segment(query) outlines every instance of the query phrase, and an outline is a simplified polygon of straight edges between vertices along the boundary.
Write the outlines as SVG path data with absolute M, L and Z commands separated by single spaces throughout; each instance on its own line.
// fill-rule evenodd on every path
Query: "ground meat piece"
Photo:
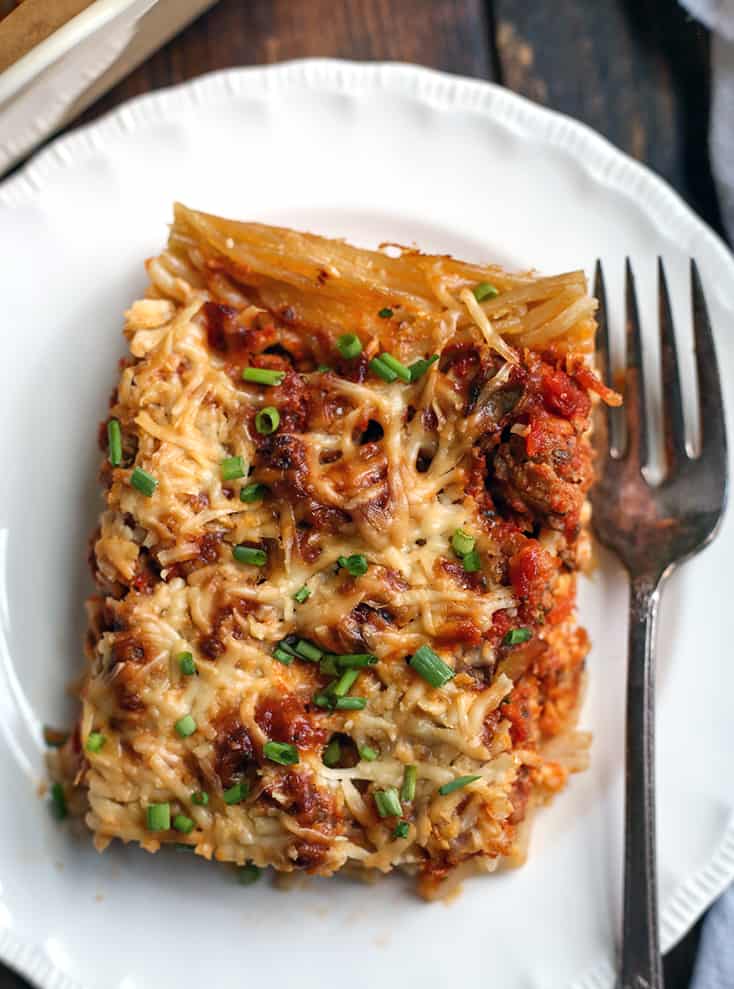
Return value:
M 513 824 L 517 824 L 524 820 L 526 813 L 527 805 L 532 789 L 532 780 L 529 767 L 523 765 L 519 769 L 511 791 L 510 800 L 513 806 L 513 810 L 508 823 Z
M 503 500 L 518 516 L 526 518 L 529 530 L 535 522 L 557 529 L 576 528 L 585 492 L 577 485 L 562 481 L 553 464 L 533 462 L 527 458 L 523 443 L 513 437 L 512 441 L 501 446 L 494 460 L 494 471 L 496 482 L 496 491 L 501 494 Z
M 236 710 L 226 712 L 218 717 L 213 723 L 217 733 L 215 744 L 215 769 L 223 788 L 229 788 L 251 772 L 255 758 L 255 749 L 247 730 L 240 721 L 238 712 Z
M 135 631 L 118 633 L 113 643 L 111 654 L 112 665 L 127 663 L 142 665 L 148 661 L 144 642 L 136 635 Z
M 477 593 L 482 593 L 486 588 L 486 581 L 482 573 L 478 571 L 474 572 L 470 572 L 466 571 L 462 562 L 445 558 L 440 558 L 436 560 L 435 568 L 438 574 L 444 573 L 449 576 L 462 588 L 473 591 Z
M 277 408 L 280 416 L 279 434 L 284 435 L 303 432 L 307 427 L 310 415 L 309 402 L 309 390 L 303 376 L 292 369 L 288 361 L 276 354 L 264 354 L 252 359 L 252 366 L 284 371 L 284 378 L 280 384 L 269 389 L 268 404 Z M 254 422 L 256 413 L 253 409 L 252 416 L 251 434 L 256 438 L 260 436 L 255 427 Z
M 312 828 L 326 835 L 334 834 L 340 825 L 334 799 L 330 791 L 320 788 L 316 785 L 312 776 L 307 770 L 293 769 L 279 775 L 272 788 L 272 793 L 277 795 L 279 805 L 295 818 L 301 826 Z
M 345 651 L 360 650 L 369 651 L 370 647 L 369 643 L 377 638 L 385 630 L 394 624 L 391 612 L 386 608 L 376 608 L 362 601 L 349 613 L 342 618 L 336 631 L 337 640 L 334 644 L 336 651 Z
M 294 843 L 293 848 L 296 854 L 294 859 L 294 863 L 297 868 L 309 871 L 316 869 L 322 864 L 328 853 L 328 845 L 321 844 L 300 840 Z
M 277 340 L 277 332 L 272 323 L 262 326 L 247 328 L 240 323 L 238 309 L 213 301 L 203 303 L 198 317 L 203 321 L 207 337 L 207 343 L 212 350 L 244 360 L 248 354 L 258 354 Z

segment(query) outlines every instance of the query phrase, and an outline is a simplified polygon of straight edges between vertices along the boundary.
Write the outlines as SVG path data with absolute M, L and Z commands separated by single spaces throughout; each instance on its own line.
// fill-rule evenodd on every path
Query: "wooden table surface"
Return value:
M 709 41 L 707 33 L 684 13 L 675 0 L 222 0 L 86 112 L 82 120 L 88 122 L 133 96 L 216 69 L 313 56 L 341 57 L 362 60 L 403 60 L 500 83 L 525 96 L 581 120 L 663 176 L 705 220 L 721 233 L 722 229 L 707 153 L 709 86 Z M 666 989 L 687 989 L 698 938 L 698 927 L 666 957 Z M 25 989 L 25 982 L 0 967 L 0 989 Z

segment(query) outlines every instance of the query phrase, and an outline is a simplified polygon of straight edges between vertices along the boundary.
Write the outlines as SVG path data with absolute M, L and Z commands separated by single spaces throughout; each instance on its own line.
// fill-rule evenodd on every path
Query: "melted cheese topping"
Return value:
M 328 261 L 327 241 L 308 241 L 319 257 L 318 285 L 307 287 L 301 235 L 281 236 L 284 257 L 264 260 L 269 228 L 222 227 L 214 247 L 206 216 L 188 213 L 176 221 L 169 250 L 149 264 L 151 296 L 130 306 L 124 327 L 130 350 L 110 412 L 123 429 L 123 462 L 101 469 L 107 503 L 94 542 L 94 567 L 101 594 L 90 602 L 89 670 L 81 692 L 80 753 L 71 743 L 60 755 L 57 771 L 74 777 L 99 848 L 115 837 L 154 851 L 166 842 L 187 842 L 207 858 L 329 874 L 349 863 L 385 872 L 397 866 L 420 873 L 422 892 L 433 895 L 447 877 L 517 859 L 526 807 L 562 787 L 569 769 L 581 768 L 585 740 L 572 733 L 587 639 L 573 622 L 574 569 L 582 545 L 578 510 L 589 479 L 580 468 L 563 473 L 567 504 L 548 491 L 552 459 L 524 452 L 541 425 L 558 433 L 558 471 L 573 457 L 587 457 L 588 402 L 580 383 L 516 345 L 518 324 L 536 336 L 573 310 L 566 339 L 585 339 L 593 305 L 572 276 L 536 279 L 410 254 L 422 274 L 407 276 L 396 320 L 374 319 L 359 333 L 364 353 L 352 363 L 339 357 L 334 340 L 357 319 L 338 294 L 350 277 L 356 298 L 364 291 L 355 274 L 375 264 L 371 253 Z M 332 678 L 305 658 L 283 665 L 273 651 L 289 634 L 309 640 L 326 653 L 369 653 L 377 657 L 349 689 L 367 702 L 362 710 L 329 710 L 313 705 Z M 366 360 L 388 348 L 404 362 L 441 355 L 417 381 L 387 383 L 367 371 Z M 408 834 L 378 812 L 374 792 L 401 785 L 407 765 L 417 766 L 416 796 L 401 807 Z M 435 690 L 406 663 L 421 645 L 429 645 L 456 674 Z M 555 374 L 581 397 L 573 414 L 550 413 L 537 403 Z M 191 833 L 149 831 L 147 808 L 161 802 L 192 821 Z M 472 535 L 482 563 L 479 572 L 466 572 L 450 545 L 458 528 Z M 285 371 L 281 385 L 246 384 L 240 370 L 252 363 Z M 500 296 L 480 306 L 466 285 L 480 276 L 501 284 Z M 299 763 L 283 767 L 262 751 L 269 740 L 295 745 Z M 266 406 L 280 409 L 280 427 L 269 437 L 258 433 L 254 416 Z M 243 545 L 266 551 L 264 567 L 236 562 L 232 548 Z M 338 561 L 355 553 L 367 557 L 367 573 L 353 577 Z M 542 755 L 549 739 L 564 735 L 567 749 L 561 761 Z M 130 480 L 138 467 L 158 481 L 148 497 Z M 223 481 L 222 462 L 241 456 L 245 476 Z M 236 782 L 247 782 L 248 798 L 230 805 L 224 794 Z M 324 765 L 324 748 L 336 736 L 343 752 L 335 765 Z M 249 503 L 240 499 L 242 487 L 264 484 L 265 497 Z M 512 647 L 504 633 L 529 628 L 531 642 Z M 439 787 L 467 774 L 478 778 L 444 796 Z M 182 675 L 177 656 L 192 653 L 197 675 Z M 107 739 L 98 753 L 84 750 L 91 730 Z M 396 299 L 395 273 L 385 257 L 381 274 Z M 197 730 L 181 738 L 175 724 L 190 714 Z M 324 282 L 341 283 L 326 303 L 317 290 Z M 197 790 L 209 794 L 206 807 L 191 801 Z M 365 746 L 378 753 L 372 762 L 360 757 Z M 310 594 L 302 604 L 293 597 L 304 586 Z

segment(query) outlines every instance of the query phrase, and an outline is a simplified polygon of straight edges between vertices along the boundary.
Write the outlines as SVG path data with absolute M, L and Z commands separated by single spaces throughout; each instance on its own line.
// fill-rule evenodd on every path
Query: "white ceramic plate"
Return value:
M 342 880 L 314 881 L 285 894 L 264 883 L 244 889 L 224 869 L 172 853 L 153 857 L 135 848 L 112 847 L 102 857 L 51 820 L 36 791 L 42 771 L 41 724 L 64 722 L 63 688 L 81 665 L 82 600 L 87 588 L 85 548 L 98 508 L 96 430 L 116 375 L 122 311 L 146 286 L 141 262 L 163 244 L 174 198 L 202 209 L 349 236 L 358 242 L 415 241 L 427 249 L 555 271 L 606 261 L 616 331 L 620 331 L 623 256 L 630 254 L 639 273 L 644 332 L 655 352 L 654 263 L 658 253 L 666 258 L 679 328 L 689 335 L 686 267 L 690 254 L 699 260 L 710 302 L 724 381 L 731 394 L 734 377 L 734 262 L 722 244 L 662 182 L 583 127 L 492 86 L 415 68 L 318 61 L 222 73 L 129 103 L 96 125 L 61 140 L 0 189 L 0 295 L 2 302 L 0 378 L 0 659 L 0 791 L 4 795 L 0 871 L 0 955 L 48 989 L 177 989 L 192 982 L 225 988 L 263 981 L 306 989 L 397 987 L 611 987 L 620 897 L 621 799 L 626 593 L 621 573 L 607 558 L 582 594 L 582 615 L 595 640 L 583 723 L 595 732 L 592 768 L 537 818 L 528 864 L 520 871 L 472 881 L 450 905 L 426 905 L 398 878 L 368 888 Z M 666 589 L 661 617 L 659 720 L 659 838 L 663 945 L 669 948 L 734 875 L 732 753 L 734 742 L 731 584 L 734 523 L 731 514 L 718 540 Z

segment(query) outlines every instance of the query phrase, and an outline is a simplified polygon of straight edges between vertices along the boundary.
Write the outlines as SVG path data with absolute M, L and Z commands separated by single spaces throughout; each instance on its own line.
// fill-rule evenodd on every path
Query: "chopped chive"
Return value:
M 108 459 L 110 464 L 114 467 L 119 466 L 122 461 L 122 447 L 121 430 L 119 421 L 113 418 L 109 420 L 107 425 L 108 443 Z
M 324 364 L 320 364 L 316 367 L 316 371 L 320 373 L 324 373 L 330 371 L 331 369 L 332 368 L 328 365 Z
M 496 297 L 499 293 L 498 289 L 490 283 L 486 282 L 481 282 L 472 289 L 473 294 L 478 303 L 487 299 Z
M 338 564 L 341 568 L 346 569 L 349 574 L 356 577 L 366 574 L 368 567 L 368 562 L 366 557 L 362 554 L 354 554 L 347 557 L 341 555 L 338 559 Z
M 196 791 L 191 794 L 191 800 L 195 805 L 200 806 L 207 806 L 209 802 L 209 796 L 206 792 L 202 791 Z
M 298 640 L 292 635 L 285 638 L 276 644 L 276 648 L 281 650 L 293 657 L 298 657 L 299 654 L 296 652 L 294 647 Z
M 107 740 L 104 734 L 97 732 L 92 732 L 88 735 L 85 749 L 92 753 L 99 753 L 104 746 Z
M 312 699 L 312 703 L 317 707 L 334 709 L 336 705 L 335 699 L 327 694 L 322 692 L 315 695 Z
M 304 584 L 299 590 L 294 593 L 293 597 L 296 602 L 300 604 L 304 603 L 310 596 L 311 592 Z
M 422 645 L 409 660 L 409 665 L 425 680 L 432 686 L 437 688 L 443 686 L 456 675 L 448 665 L 444 663 L 438 655 L 426 645 Z
M 378 311 L 378 317 L 385 319 L 393 317 L 393 311 L 390 307 L 385 307 Z
M 48 726 L 43 726 L 43 736 L 44 742 L 48 747 L 59 748 L 65 744 L 69 737 L 69 733 L 52 728 Z
M 258 412 L 255 417 L 255 427 L 258 433 L 262 435 L 269 435 L 273 433 L 278 429 L 280 422 L 280 415 L 277 409 L 272 406 L 267 406 Z
M 224 802 L 229 805 L 235 805 L 246 799 L 249 793 L 249 785 L 245 782 L 239 782 L 224 790 L 223 795 Z
M 398 816 L 402 813 L 402 809 L 397 789 L 394 787 L 389 787 L 383 790 L 376 790 L 373 795 L 376 807 L 381 818 L 393 816 Z
M 292 664 L 294 658 L 293 655 L 287 652 L 283 649 L 277 646 L 273 652 L 273 655 L 278 661 L 287 666 Z
M 476 540 L 462 529 L 457 529 L 454 533 L 451 539 L 451 544 L 453 549 L 457 556 L 463 557 L 474 549 Z
M 409 369 L 392 355 L 386 352 L 380 355 L 380 360 L 395 373 L 398 378 L 407 383 L 411 382 L 411 373 Z
M 68 809 L 64 789 L 61 783 L 55 782 L 51 787 L 50 791 L 51 805 L 52 813 L 57 820 L 64 820 L 68 815 Z
M 295 647 L 295 652 L 301 657 L 313 662 L 319 662 L 325 653 L 316 646 L 307 640 L 299 639 Z
M 233 456 L 222 461 L 220 465 L 221 469 L 221 476 L 223 481 L 228 481 L 244 477 L 245 475 L 245 466 L 243 456 Z
M 257 881 L 261 876 L 262 870 L 251 862 L 237 869 L 238 882 L 243 885 L 250 885 Z
M 374 357 L 369 363 L 370 370 L 383 380 L 389 383 L 394 382 L 398 376 L 380 357 Z
M 532 633 L 529 628 L 518 628 L 507 632 L 503 639 L 503 644 L 508 645 L 515 645 L 523 643 L 531 639 Z
M 281 384 L 285 377 L 285 372 L 281 371 L 252 367 L 245 367 L 242 372 L 242 379 L 247 382 L 261 384 L 269 386 L 276 386 Z
M 358 356 L 362 351 L 362 344 L 360 340 L 355 334 L 348 333 L 340 336 L 336 342 L 337 348 L 342 356 L 348 359 L 352 359 Z
M 373 654 L 340 654 L 333 657 L 335 666 L 342 669 L 363 668 L 377 663 L 377 656 Z
M 326 766 L 330 768 L 337 766 L 341 758 L 341 745 L 337 736 L 333 736 L 323 753 L 323 761 Z
M 414 382 L 418 381 L 439 358 L 439 355 L 433 355 L 428 359 L 419 359 L 408 367 L 411 375 L 411 381 Z
M 172 825 L 174 829 L 183 834 L 189 834 L 195 828 L 195 822 L 187 816 L 182 814 L 177 814 L 173 819 Z
M 260 567 L 267 563 L 267 554 L 264 550 L 257 548 L 238 545 L 233 547 L 233 556 L 236 561 L 247 564 Z
M 481 568 L 481 558 L 479 552 L 475 549 L 473 549 L 463 557 L 462 561 L 465 572 L 469 573 L 478 572 Z
M 266 758 L 281 765 L 293 765 L 299 763 L 299 754 L 296 746 L 289 743 L 282 743 L 274 741 L 268 741 L 263 747 L 263 753 Z
M 130 484 L 146 497 L 152 496 L 158 484 L 157 479 L 140 467 L 135 467 L 130 477 Z
M 410 764 L 405 767 L 402 785 L 400 795 L 402 801 L 409 803 L 414 800 L 416 791 L 417 771 L 417 765 Z
M 153 804 L 148 805 L 146 812 L 147 829 L 156 832 L 166 831 L 170 829 L 171 825 L 170 805 L 167 803 Z
M 197 673 L 197 667 L 191 652 L 181 652 L 177 657 L 179 668 L 182 675 L 189 676 L 193 675 Z
M 361 759 L 368 762 L 375 761 L 378 757 L 379 753 L 375 749 L 370 746 L 363 746 L 359 748 L 358 752 Z
M 409 825 L 407 821 L 399 821 L 393 830 L 392 837 L 396 839 L 403 839 L 408 837 L 409 831 Z
M 439 787 L 438 793 L 444 796 L 452 793 L 481 778 L 479 775 L 468 775 L 459 777 Z
M 251 483 L 240 489 L 240 500 L 245 503 L 253 503 L 262 500 L 267 492 L 267 489 L 265 485 L 258 483 Z
M 343 673 L 339 679 L 333 686 L 329 688 L 329 692 L 338 698 L 346 696 L 359 675 L 359 669 L 348 669 Z
M 361 697 L 347 696 L 337 698 L 334 707 L 338 710 L 363 710 L 366 706 L 366 699 Z
M 336 677 L 340 675 L 340 670 L 336 663 L 336 659 L 337 657 L 331 654 L 327 654 L 320 660 L 320 672 L 325 675 Z
M 191 714 L 187 714 L 178 720 L 175 724 L 175 730 L 182 739 L 190 736 L 197 730 L 197 723 Z

